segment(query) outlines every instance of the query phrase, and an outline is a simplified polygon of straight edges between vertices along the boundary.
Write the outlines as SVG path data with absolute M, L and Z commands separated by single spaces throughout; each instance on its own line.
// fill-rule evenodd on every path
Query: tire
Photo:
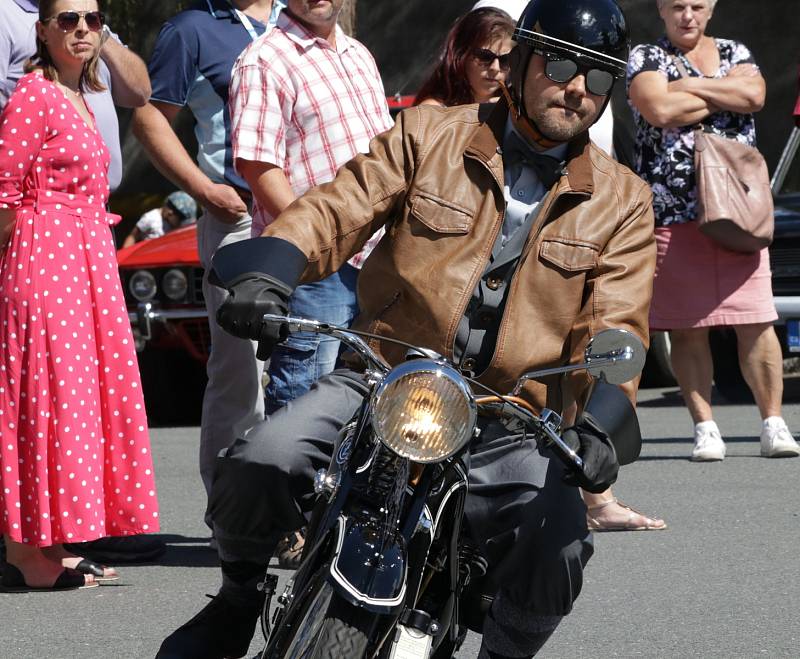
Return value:
M 339 617 L 340 615 L 345 618 L 350 617 L 351 611 L 337 612 L 330 610 L 323 624 L 323 628 L 313 655 L 312 659 L 340 659 L 344 657 L 356 659 L 363 657 L 366 651 L 368 640 L 367 635 L 359 626 Z M 348 608 L 353 609 L 352 605 L 346 604 Z M 357 613 L 365 614 L 363 610 Z M 338 602 L 331 602 L 332 606 Z
M 344 601 L 327 581 L 328 567 L 324 566 L 314 576 L 304 594 L 304 601 L 292 616 L 291 629 L 284 628 L 275 642 L 271 642 L 264 656 L 269 659 L 359 659 L 364 656 L 368 642 L 368 631 L 372 626 L 375 616 Z
M 658 331 L 651 334 L 649 348 L 642 378 L 642 386 L 649 387 L 669 387 L 678 386 L 671 364 L 671 347 L 669 333 Z
M 714 384 L 717 391 L 726 401 L 736 404 L 747 404 L 755 402 L 753 396 L 742 374 L 739 363 L 736 334 L 734 330 L 726 328 L 712 330 L 709 335 L 714 371 Z

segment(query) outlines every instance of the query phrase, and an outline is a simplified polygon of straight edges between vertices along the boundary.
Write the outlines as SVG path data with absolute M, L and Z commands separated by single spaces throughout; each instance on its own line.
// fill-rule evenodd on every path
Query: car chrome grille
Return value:
M 203 268 L 192 268 L 191 275 L 191 298 L 190 302 L 205 306 L 202 284 L 202 281 L 204 272 Z
M 181 334 L 185 335 L 186 346 L 193 355 L 194 358 L 204 362 L 208 359 L 211 342 L 210 333 L 207 319 L 203 318 L 199 319 L 188 319 L 181 322 L 179 326 Z
M 800 295 L 800 241 L 792 240 L 783 240 L 779 243 L 774 243 L 770 249 L 770 261 L 772 273 L 773 294 L 778 295 Z

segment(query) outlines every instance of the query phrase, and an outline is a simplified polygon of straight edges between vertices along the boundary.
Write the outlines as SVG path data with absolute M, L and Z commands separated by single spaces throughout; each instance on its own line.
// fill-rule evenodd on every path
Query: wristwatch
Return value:
M 112 37 L 112 32 L 108 24 L 104 24 L 102 29 L 101 36 L 101 44 L 105 42 Z

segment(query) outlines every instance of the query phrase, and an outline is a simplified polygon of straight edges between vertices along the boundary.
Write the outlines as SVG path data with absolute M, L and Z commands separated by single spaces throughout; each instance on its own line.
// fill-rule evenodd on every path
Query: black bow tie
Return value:
M 520 165 L 532 168 L 546 189 L 550 189 L 563 173 L 565 162 L 550 156 L 536 152 L 527 145 L 512 131 L 504 141 L 503 156 L 504 167 L 509 168 L 516 165 Z

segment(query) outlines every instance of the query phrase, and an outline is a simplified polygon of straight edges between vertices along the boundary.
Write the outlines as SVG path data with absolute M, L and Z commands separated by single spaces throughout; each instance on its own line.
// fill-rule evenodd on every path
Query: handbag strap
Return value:
M 679 57 L 671 53 L 668 53 L 680 74 L 683 78 L 688 78 L 691 76 L 685 66 Z M 694 125 L 695 132 L 708 132 L 708 128 L 700 121 Z
M 673 54 L 670 54 L 671 57 L 674 63 L 680 74 L 684 79 L 690 77 L 688 71 L 683 63 L 680 58 Z

